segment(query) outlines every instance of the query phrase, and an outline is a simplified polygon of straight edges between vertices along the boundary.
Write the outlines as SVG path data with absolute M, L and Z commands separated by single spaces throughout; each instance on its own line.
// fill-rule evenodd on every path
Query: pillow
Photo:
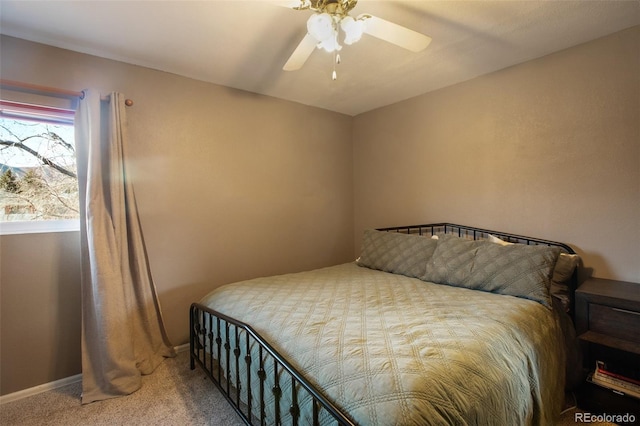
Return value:
M 561 252 L 556 263 L 551 279 L 550 290 L 551 295 L 558 299 L 560 301 L 565 312 L 569 312 L 571 303 L 570 288 L 571 281 L 573 274 L 579 263 L 580 257 L 576 254 L 570 254 Z M 488 238 L 489 241 L 502 245 L 507 245 L 512 244 L 490 234 L 489 233 Z
M 488 234 L 488 240 L 494 243 L 496 243 L 500 245 L 508 245 L 515 244 L 503 240 L 491 234 Z
M 560 251 L 559 248 L 540 245 L 529 245 L 514 244 L 502 246 L 485 240 L 476 241 L 455 237 L 454 238 L 440 239 L 431 259 L 427 263 L 426 272 L 422 280 L 443 284 L 514 296 L 534 300 L 550 308 L 552 304 L 549 290 L 550 286 L 550 279 Z
M 364 230 L 362 254 L 357 262 L 358 265 L 387 272 L 418 278 L 424 275 L 427 262 L 432 255 L 437 245 L 437 240 L 418 235 L 372 230 Z
M 571 296 L 570 292 L 571 282 L 574 272 L 578 265 L 580 259 L 577 254 L 573 254 L 561 253 L 559 256 L 555 266 L 551 280 L 551 285 L 550 290 L 552 295 L 560 301 L 566 313 L 570 311 L 571 300 Z

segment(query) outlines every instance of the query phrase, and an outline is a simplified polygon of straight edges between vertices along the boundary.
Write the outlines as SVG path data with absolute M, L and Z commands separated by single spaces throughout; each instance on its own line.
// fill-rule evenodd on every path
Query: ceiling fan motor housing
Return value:
M 315 11 L 319 13 L 327 13 L 331 15 L 342 17 L 346 16 L 357 4 L 357 0 L 302 0 L 302 3 L 308 3 L 310 9 Z

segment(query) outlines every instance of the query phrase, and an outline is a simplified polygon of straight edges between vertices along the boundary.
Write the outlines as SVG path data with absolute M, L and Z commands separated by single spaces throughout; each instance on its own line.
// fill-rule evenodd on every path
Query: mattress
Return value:
M 359 425 L 552 424 L 560 411 L 564 395 L 565 359 L 563 339 L 559 319 L 554 311 L 532 300 L 428 282 L 349 263 L 307 272 L 253 279 L 220 287 L 207 295 L 200 302 L 212 309 L 249 324 L 345 414 Z M 266 416 L 274 416 L 271 409 Z

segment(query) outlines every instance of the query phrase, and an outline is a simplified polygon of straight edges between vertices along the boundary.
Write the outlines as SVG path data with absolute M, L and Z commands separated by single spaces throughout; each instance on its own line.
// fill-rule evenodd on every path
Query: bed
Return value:
M 447 223 L 365 230 L 361 256 L 357 261 L 306 272 L 259 278 L 219 287 L 190 307 L 190 368 L 200 367 L 208 375 L 247 424 L 331 424 L 350 425 L 553 424 L 561 410 L 571 361 L 575 336 L 571 323 L 578 257 L 568 245 L 551 241 Z

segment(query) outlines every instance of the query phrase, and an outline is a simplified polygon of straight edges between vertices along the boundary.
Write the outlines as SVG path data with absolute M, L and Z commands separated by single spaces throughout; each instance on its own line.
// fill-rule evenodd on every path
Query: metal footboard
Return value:
M 198 364 L 248 425 L 311 424 L 315 425 L 324 424 L 355 425 L 345 415 L 321 394 L 267 342 L 248 325 L 197 303 L 192 303 L 190 310 L 190 366 L 193 371 Z M 288 410 L 283 408 L 283 404 L 288 405 Z

